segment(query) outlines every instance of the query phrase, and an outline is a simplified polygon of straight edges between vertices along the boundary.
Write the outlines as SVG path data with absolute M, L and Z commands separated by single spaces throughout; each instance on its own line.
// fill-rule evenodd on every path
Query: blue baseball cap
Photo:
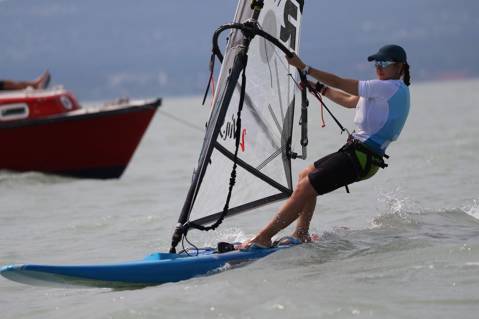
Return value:
M 407 63 L 407 56 L 405 51 L 401 46 L 397 45 L 388 45 L 381 47 L 378 52 L 368 57 L 368 62 L 375 61 L 389 61 Z

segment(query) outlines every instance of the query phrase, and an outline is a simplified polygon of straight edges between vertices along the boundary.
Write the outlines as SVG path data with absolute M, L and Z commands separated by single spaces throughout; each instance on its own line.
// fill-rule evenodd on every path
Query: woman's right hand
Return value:
M 327 88 L 327 86 L 319 81 L 308 81 L 309 88 L 310 88 L 319 93 L 323 96 Z

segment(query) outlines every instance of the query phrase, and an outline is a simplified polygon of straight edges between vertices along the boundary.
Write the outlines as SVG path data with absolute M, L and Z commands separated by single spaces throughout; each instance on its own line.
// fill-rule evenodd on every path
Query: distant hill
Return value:
M 211 45 L 211 36 L 216 27 L 231 20 L 236 6 L 236 1 L 201 0 L 177 1 L 145 0 L 132 1 L 120 0 L 89 0 L 75 1 L 53 0 L 0 0 L 0 78 L 33 78 L 45 68 L 51 69 L 55 83 L 61 83 L 75 91 L 80 98 L 89 100 L 111 98 L 121 96 L 192 95 L 202 93 L 208 74 L 208 61 Z M 369 78 L 373 76 L 373 71 L 366 61 L 366 56 L 385 43 L 399 43 L 407 49 L 412 67 L 413 80 L 436 80 L 446 78 L 475 77 L 479 75 L 479 64 L 476 60 L 479 55 L 479 17 L 479 2 L 466 0 L 406 0 L 398 1 L 370 0 L 366 1 L 348 0 L 306 0 L 301 43 L 301 55 L 308 63 L 348 77 Z

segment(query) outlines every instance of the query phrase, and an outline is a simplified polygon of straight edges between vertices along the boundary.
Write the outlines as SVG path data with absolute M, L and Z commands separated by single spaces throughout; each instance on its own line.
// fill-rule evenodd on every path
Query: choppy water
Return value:
M 180 318 L 189 316 L 199 318 L 476 318 L 479 310 L 479 212 L 478 117 L 479 81 L 415 84 L 412 89 L 412 111 L 401 139 L 390 147 L 390 167 L 369 181 L 353 185 L 349 196 L 342 189 L 319 199 L 312 229 L 323 237 L 321 241 L 278 253 L 245 267 L 202 278 L 137 290 L 114 291 L 107 289 L 58 289 L 31 287 L 0 279 L 0 300 L 1 318 Z M 202 130 L 175 120 L 173 116 L 202 128 L 208 112 L 197 98 L 164 99 L 164 107 L 157 115 L 122 179 L 109 181 L 76 180 L 33 173 L 17 174 L 0 171 L 0 264 L 19 262 L 66 263 L 107 262 L 137 259 L 154 251 L 168 249 L 170 236 L 186 193 L 202 139 Z M 242 240 L 253 234 L 276 211 L 277 204 L 252 214 L 232 218 L 217 233 L 190 235 L 200 245 L 214 244 L 219 240 Z M 330 119 L 325 129 L 320 129 L 318 105 L 312 102 L 310 121 L 310 161 L 340 147 L 344 138 Z M 353 115 L 351 111 L 334 108 L 340 118 L 351 126 Z M 307 164 L 299 161 L 295 165 L 296 171 Z

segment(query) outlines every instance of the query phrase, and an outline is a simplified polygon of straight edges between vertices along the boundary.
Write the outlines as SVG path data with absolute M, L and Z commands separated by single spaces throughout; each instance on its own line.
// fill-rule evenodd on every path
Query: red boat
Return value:
M 61 88 L 47 90 L 38 90 L 6 91 L 0 92 L 0 143 L 2 150 L 0 157 L 0 170 L 27 171 L 34 171 L 86 178 L 119 178 L 125 170 L 153 116 L 161 103 L 161 99 L 130 101 L 126 99 L 91 108 L 82 108 L 72 93 Z

